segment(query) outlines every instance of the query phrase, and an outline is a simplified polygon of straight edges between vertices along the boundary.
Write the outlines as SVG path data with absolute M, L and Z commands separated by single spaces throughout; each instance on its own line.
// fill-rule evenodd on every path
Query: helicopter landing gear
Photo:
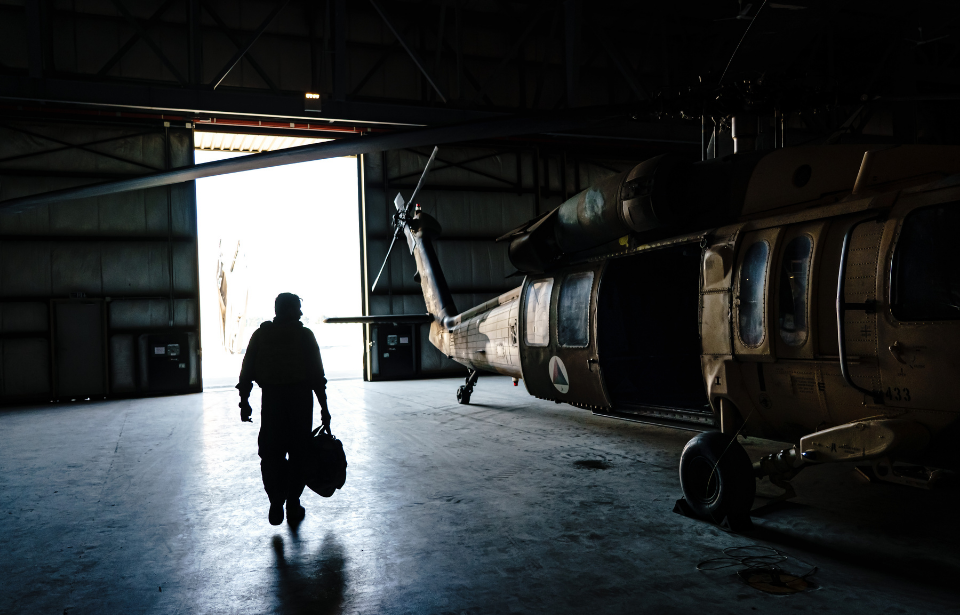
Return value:
M 461 404 L 469 404 L 472 393 L 479 376 L 478 370 L 470 370 L 466 379 L 465 385 L 459 387 L 457 393 L 457 401 Z
M 746 452 L 733 436 L 714 431 L 701 433 L 688 442 L 681 455 L 680 468 L 681 485 L 686 505 L 696 516 L 721 524 L 725 524 L 735 531 L 750 528 L 749 511 L 755 498 L 756 484 L 753 466 Z
M 768 476 L 771 483 L 784 490 L 784 493 L 777 497 L 771 504 L 777 503 L 791 499 L 796 496 L 795 490 L 790 482 L 799 472 L 807 466 L 805 462 L 798 453 L 795 446 L 763 457 L 753 464 L 754 475 L 758 480 Z

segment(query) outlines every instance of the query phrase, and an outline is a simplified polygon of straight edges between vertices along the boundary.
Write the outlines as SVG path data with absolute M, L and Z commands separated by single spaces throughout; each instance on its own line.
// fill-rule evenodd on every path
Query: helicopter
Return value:
M 879 480 L 927 487 L 958 465 L 951 446 L 958 434 L 960 411 L 952 397 L 952 384 L 960 370 L 960 272 L 949 266 L 950 232 L 960 224 L 960 146 L 835 144 L 740 152 L 718 159 L 691 161 L 672 155 L 660 155 L 601 181 L 501 237 L 523 281 L 517 288 L 460 313 L 454 304 L 432 243 L 442 229 L 415 201 L 438 150 L 434 149 L 410 200 L 397 194 L 394 242 L 402 235 L 414 259 L 428 314 L 326 318 L 325 322 L 418 322 L 430 325 L 429 342 L 469 371 L 456 396 L 459 403 L 468 404 L 482 371 L 521 379 L 530 395 L 608 415 L 629 414 L 699 423 L 708 429 L 688 442 L 679 462 L 684 506 L 696 517 L 743 528 L 755 499 L 756 479 L 767 477 L 791 496 L 790 480 L 805 468 L 828 463 L 868 462 Z M 737 435 L 759 437 L 794 444 L 752 464 Z

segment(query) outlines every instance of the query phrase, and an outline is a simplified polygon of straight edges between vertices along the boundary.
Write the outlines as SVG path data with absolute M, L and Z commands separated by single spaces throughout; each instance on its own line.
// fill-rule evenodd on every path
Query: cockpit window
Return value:
M 746 252 L 741 266 L 739 288 L 739 300 L 738 319 L 740 340 L 746 347 L 758 347 L 764 340 L 764 298 L 767 263 L 769 252 L 769 244 L 765 241 L 758 241 L 750 246 Z
M 524 322 L 526 343 L 529 346 L 549 346 L 549 328 L 550 300 L 553 283 L 553 278 L 531 282 L 527 289 L 526 297 L 525 318 Z
M 783 251 L 779 292 L 779 324 L 781 339 L 790 346 L 801 346 L 806 342 L 808 335 L 807 312 L 807 301 L 813 243 L 811 236 L 803 235 L 792 239 Z
M 956 264 L 955 234 L 960 222 L 960 202 L 952 202 L 918 209 L 907 216 L 902 227 L 894 258 L 891 285 L 891 307 L 894 317 L 903 321 L 936 320 L 960 320 L 960 269 Z
M 573 274 L 566 277 L 561 287 L 558 303 L 558 342 L 560 346 L 584 348 L 589 344 L 589 319 L 590 299 L 594 276 L 593 271 Z

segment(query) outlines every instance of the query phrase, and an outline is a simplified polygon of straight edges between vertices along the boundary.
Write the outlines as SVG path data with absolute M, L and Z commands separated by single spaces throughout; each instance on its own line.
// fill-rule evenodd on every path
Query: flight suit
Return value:
M 314 333 L 297 320 L 276 320 L 263 323 L 250 339 L 243 362 L 238 387 L 243 399 L 248 396 L 254 380 L 262 388 L 261 428 L 258 440 L 263 486 L 272 504 L 281 504 L 286 500 L 297 502 L 306 484 L 301 471 L 301 462 L 310 438 L 313 420 L 313 395 L 315 391 L 322 410 L 326 410 L 325 377 L 319 348 Z

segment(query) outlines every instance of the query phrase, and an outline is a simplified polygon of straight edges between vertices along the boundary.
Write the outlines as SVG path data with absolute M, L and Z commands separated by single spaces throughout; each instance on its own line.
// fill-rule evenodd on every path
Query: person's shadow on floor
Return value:
M 285 555 L 283 538 L 278 535 L 273 537 L 273 547 L 276 557 L 277 585 L 277 599 L 283 613 L 331 614 L 340 612 L 344 598 L 346 582 L 345 571 L 345 559 L 342 546 L 331 534 L 327 534 L 320 548 L 314 556 L 298 557 L 297 546 L 293 545 L 293 553 Z

